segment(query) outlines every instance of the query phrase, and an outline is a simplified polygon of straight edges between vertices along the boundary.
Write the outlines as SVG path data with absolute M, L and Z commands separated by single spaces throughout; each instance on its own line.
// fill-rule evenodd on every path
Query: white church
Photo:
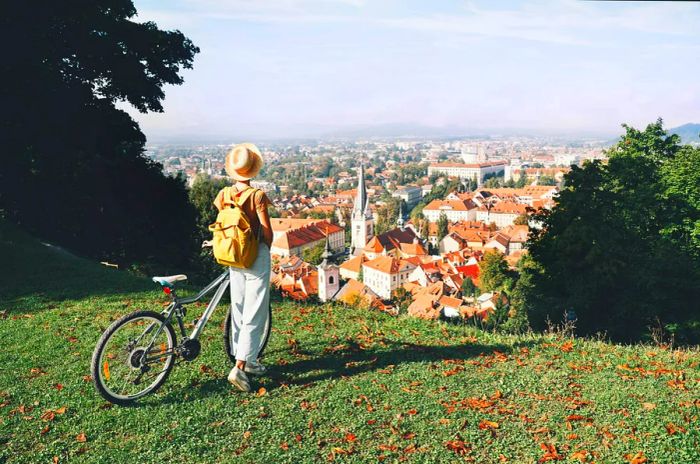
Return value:
M 369 205 L 364 176 L 364 167 L 361 162 L 358 172 L 358 182 L 356 195 L 351 216 L 351 255 L 358 256 L 362 254 L 365 247 L 368 242 L 374 235 L 374 220 Z M 331 300 L 338 292 L 340 288 L 340 281 L 339 267 L 327 261 L 331 254 L 326 241 L 326 248 L 324 251 L 322 263 L 318 267 L 318 290 L 319 300 L 323 302 Z

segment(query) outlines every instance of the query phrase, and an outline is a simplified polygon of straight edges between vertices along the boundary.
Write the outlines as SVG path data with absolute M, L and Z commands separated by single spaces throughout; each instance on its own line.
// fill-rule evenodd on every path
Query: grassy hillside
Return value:
M 160 308 L 166 299 L 152 283 L 74 257 L 33 240 L 0 223 L 0 338 L 4 349 L 0 351 L 0 463 L 59 462 L 248 462 L 252 463 L 361 462 L 571 462 L 700 463 L 700 374 L 698 350 L 673 351 L 646 346 L 628 347 L 548 336 L 500 336 L 465 327 L 428 322 L 329 305 L 274 304 L 275 328 L 266 359 L 272 374 L 256 383 L 257 394 L 245 395 L 233 392 L 225 380 L 230 366 L 224 355 L 221 336 L 223 306 L 203 334 L 203 354 L 193 362 L 179 365 L 159 392 L 131 408 L 110 407 L 96 393 L 89 377 L 89 358 L 100 333 L 114 318 L 138 308 Z

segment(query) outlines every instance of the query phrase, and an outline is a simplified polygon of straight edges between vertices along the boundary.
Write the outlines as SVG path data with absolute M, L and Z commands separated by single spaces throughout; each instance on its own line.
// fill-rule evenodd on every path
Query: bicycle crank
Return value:
M 201 345 L 198 339 L 189 339 L 182 342 L 180 346 L 180 355 L 183 359 L 187 361 L 191 361 L 195 359 L 200 353 L 201 349 Z

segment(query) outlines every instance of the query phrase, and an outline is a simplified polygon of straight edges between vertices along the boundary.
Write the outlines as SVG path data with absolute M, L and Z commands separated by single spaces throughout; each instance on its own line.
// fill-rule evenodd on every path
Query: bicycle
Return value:
M 160 313 L 149 310 L 139 310 L 126 315 L 112 323 L 103 333 L 96 346 L 91 363 L 91 373 L 98 392 L 109 402 L 122 406 L 132 405 L 140 398 L 154 392 L 164 384 L 172 369 L 177 357 L 187 362 L 196 359 L 202 349 L 199 337 L 224 294 L 229 288 L 229 269 L 224 272 L 193 297 L 179 298 L 176 293 L 175 284 L 188 278 L 184 275 L 153 277 L 153 281 L 161 285 L 163 292 L 172 298 L 172 302 Z M 217 289 L 203 314 L 195 323 L 192 332 L 188 335 L 183 321 L 186 316 L 185 306 L 200 300 L 215 288 Z M 231 338 L 231 311 L 230 306 L 225 321 L 223 332 L 224 345 L 228 358 L 235 364 L 235 354 Z M 269 339 L 271 326 L 271 306 L 268 306 L 269 315 L 258 356 L 261 357 Z M 177 335 L 172 323 L 174 317 L 181 334 L 181 341 L 177 343 Z

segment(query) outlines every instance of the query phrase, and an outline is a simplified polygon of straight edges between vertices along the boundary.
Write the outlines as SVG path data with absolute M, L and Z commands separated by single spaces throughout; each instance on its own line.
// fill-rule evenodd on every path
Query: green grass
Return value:
M 264 394 L 235 394 L 225 380 L 231 366 L 224 355 L 221 334 L 222 306 L 203 334 L 203 353 L 194 362 L 179 364 L 160 391 L 130 408 L 112 407 L 98 396 L 88 376 L 91 352 L 102 331 L 116 318 L 138 308 L 160 309 L 166 298 L 151 283 L 44 246 L 0 222 L 0 341 L 0 462 L 112 462 L 248 462 L 252 463 L 361 462 L 501 462 L 534 463 L 559 456 L 562 462 L 578 462 L 576 452 L 586 450 L 585 462 L 619 463 L 640 452 L 652 463 L 700 463 L 700 374 L 698 350 L 669 350 L 646 346 L 617 346 L 601 342 L 536 335 L 514 337 L 487 333 L 467 327 L 430 322 L 329 305 L 310 306 L 274 303 L 275 328 L 266 358 L 272 373 L 255 384 Z M 547 454 L 542 445 L 554 445 L 556 453 Z

